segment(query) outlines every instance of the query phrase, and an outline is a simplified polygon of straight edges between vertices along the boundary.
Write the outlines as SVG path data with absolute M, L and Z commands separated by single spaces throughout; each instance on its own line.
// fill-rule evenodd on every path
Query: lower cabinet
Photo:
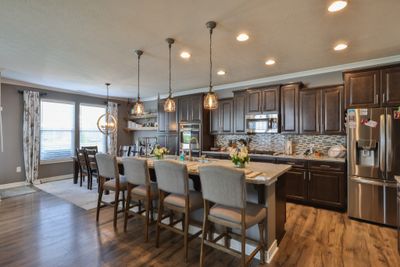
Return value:
M 308 199 L 312 202 L 316 204 L 328 206 L 333 207 L 342 208 L 345 202 L 345 189 L 344 174 L 338 172 L 316 171 L 311 170 L 308 174 L 309 178 L 308 189 Z
M 157 140 L 159 145 L 165 147 L 169 150 L 169 154 L 172 155 L 177 155 L 179 154 L 178 143 L 178 135 L 176 134 L 166 134 L 164 135 L 158 135 Z
M 307 171 L 303 169 L 298 169 L 294 168 L 284 174 L 283 178 L 285 179 L 286 187 L 286 196 L 288 200 L 307 200 L 308 192 L 308 190 Z

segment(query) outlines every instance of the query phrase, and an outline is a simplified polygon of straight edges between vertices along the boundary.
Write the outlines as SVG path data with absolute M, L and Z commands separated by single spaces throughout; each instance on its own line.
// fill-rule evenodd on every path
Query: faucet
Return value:
M 193 161 L 192 154 L 192 147 L 193 141 L 195 142 L 194 145 L 195 143 L 197 148 L 199 144 L 199 143 L 198 139 L 196 137 L 192 137 L 190 140 L 189 145 L 189 161 Z

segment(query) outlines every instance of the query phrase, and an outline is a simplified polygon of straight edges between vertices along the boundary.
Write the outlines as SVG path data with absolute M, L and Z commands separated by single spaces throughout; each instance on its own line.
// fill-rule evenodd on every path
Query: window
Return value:
M 98 118 L 106 112 L 106 106 L 99 106 L 87 104 L 81 104 L 80 107 L 80 146 L 97 146 L 100 153 L 101 152 L 106 152 L 106 136 L 99 131 L 97 127 L 97 122 Z
M 75 143 L 74 145 L 75 125 L 75 103 L 52 100 L 41 100 L 41 117 L 40 140 L 40 161 L 55 161 L 70 160 L 74 153 Z

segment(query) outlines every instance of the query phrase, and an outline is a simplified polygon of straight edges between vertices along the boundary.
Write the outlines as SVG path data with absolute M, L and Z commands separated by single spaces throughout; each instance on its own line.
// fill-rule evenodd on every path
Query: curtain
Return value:
M 39 92 L 28 91 L 24 91 L 23 97 L 24 99 L 23 126 L 23 153 L 24 159 L 26 180 L 28 183 L 32 183 L 36 181 L 38 177 L 39 161 L 39 151 L 40 129 L 40 98 Z
M 117 136 L 118 130 L 113 133 L 112 133 L 107 136 L 107 140 L 108 146 L 107 144 L 108 152 L 109 154 L 117 156 Z M 109 102 L 108 105 L 108 109 L 110 114 L 116 119 L 117 123 L 117 130 L 118 128 L 118 104 L 113 102 Z

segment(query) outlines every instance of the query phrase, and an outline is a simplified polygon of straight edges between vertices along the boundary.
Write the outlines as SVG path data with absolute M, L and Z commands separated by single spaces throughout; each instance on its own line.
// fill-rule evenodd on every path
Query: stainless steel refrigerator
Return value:
M 377 223 L 393 226 L 397 225 L 396 218 L 396 187 L 394 175 L 400 175 L 400 120 L 396 118 L 398 108 L 371 108 L 367 109 L 349 109 L 347 115 L 348 175 L 348 215 L 351 217 Z

